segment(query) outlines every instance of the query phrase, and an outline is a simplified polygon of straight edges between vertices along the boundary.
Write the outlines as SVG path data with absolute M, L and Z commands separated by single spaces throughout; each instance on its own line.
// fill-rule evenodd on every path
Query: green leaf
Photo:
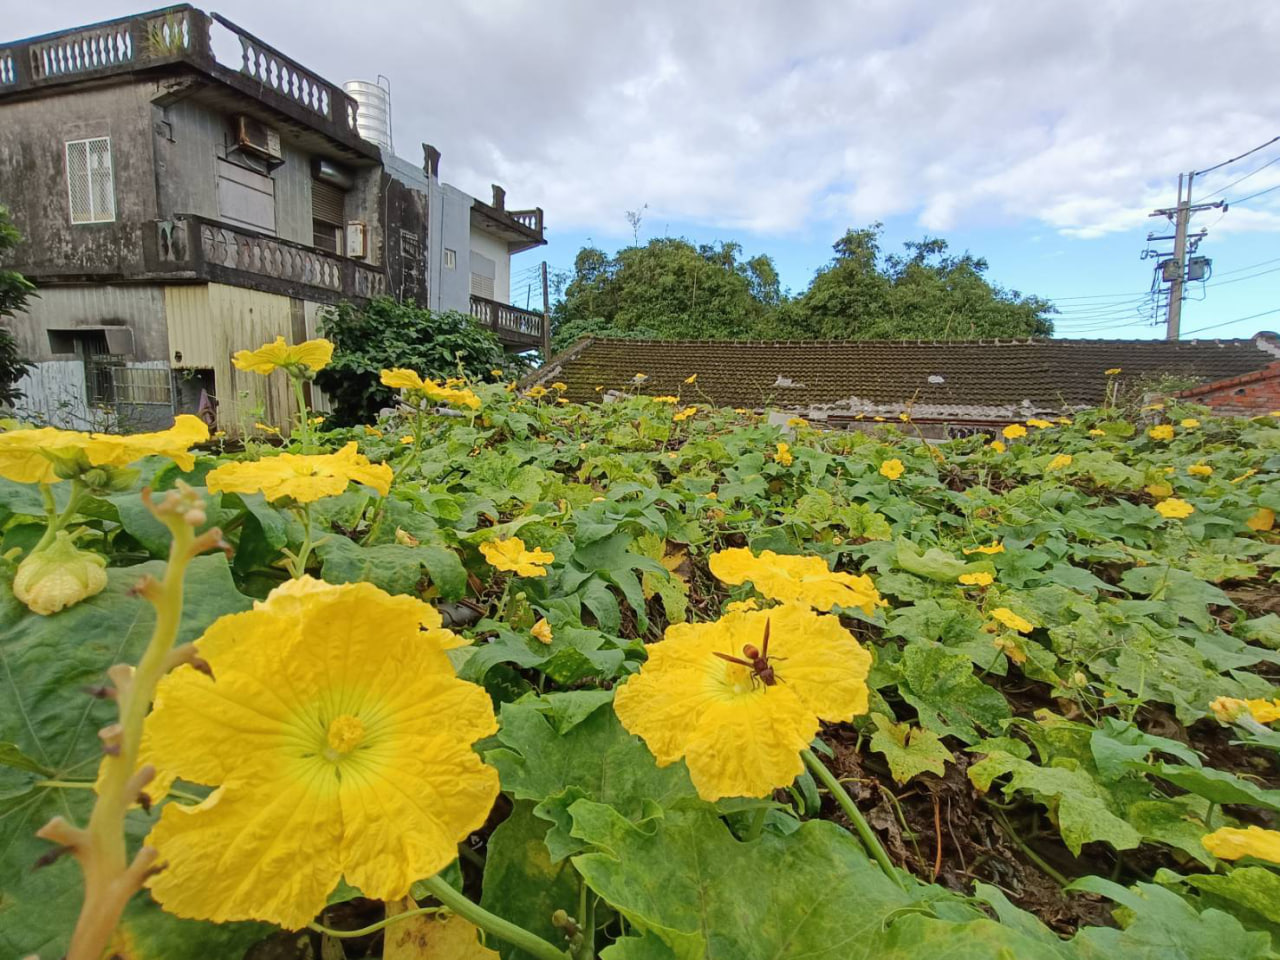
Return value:
M 1260 788 L 1253 783 L 1228 772 L 1206 767 L 1199 769 L 1161 762 L 1156 764 L 1132 763 L 1132 768 L 1153 775 L 1217 804 L 1241 804 L 1258 806 L 1280 813 L 1280 790 Z
M 143 575 L 162 577 L 166 564 L 156 561 L 127 568 L 108 568 L 108 586 L 101 593 L 55 615 L 43 617 L 28 612 L 5 587 L 0 589 L 0 736 L 52 775 L 50 779 L 92 781 L 101 755 L 97 731 L 115 719 L 114 704 L 85 696 L 84 687 L 104 684 L 106 668 L 117 662 L 136 663 L 149 640 L 155 616 L 149 603 L 129 593 Z M 0 876 L 4 876 L 4 922 L 0 923 L 0 956 L 61 955 L 79 909 L 81 886 L 79 869 L 70 856 L 33 872 L 34 862 L 51 848 L 33 834 L 56 813 L 83 825 L 94 797 L 91 790 L 31 787 L 28 774 L 0 766 L 0 808 Z M 192 641 L 217 617 L 249 608 L 251 602 L 236 590 L 226 559 L 220 553 L 193 559 L 186 577 L 186 601 L 177 641 Z
M 885 755 L 893 778 L 900 784 L 923 772 L 931 772 L 939 776 L 945 775 L 945 763 L 953 759 L 951 752 L 942 744 L 937 734 L 922 728 L 914 728 L 908 723 L 896 724 L 882 714 L 876 713 L 871 716 L 877 728 L 870 741 L 871 748 Z
M 0 766 L 26 771 L 47 778 L 53 776 L 53 771 L 48 767 L 34 760 L 21 750 L 16 744 L 8 742 L 0 742 Z
M 551 924 L 551 916 L 559 908 L 572 916 L 577 915 L 580 883 L 574 870 L 567 860 L 552 864 L 545 840 L 549 826 L 547 822 L 534 816 L 532 803 L 517 802 L 508 818 L 497 827 L 487 841 L 481 906 L 552 943 L 563 943 L 564 933 Z M 492 943 L 505 960 L 527 960 L 530 955 L 509 945 L 504 941 L 496 939 Z
M 1280 925 L 1280 874 L 1268 868 L 1255 866 L 1243 866 L 1231 869 L 1226 875 L 1210 874 L 1194 874 L 1178 878 L 1184 883 L 1213 896 L 1218 901 L 1228 901 L 1255 913 L 1270 923 Z
M 704 808 L 670 810 L 637 826 L 608 806 L 581 799 L 570 808 L 574 835 L 597 851 L 573 857 L 573 863 L 591 886 L 635 928 L 662 940 L 677 958 L 856 960 L 879 956 L 888 916 L 912 904 L 912 896 L 899 888 L 871 863 L 851 835 L 830 822 L 810 821 L 785 837 L 766 831 L 755 841 L 740 842 L 711 810 Z
M 1007 798 L 1019 790 L 1026 790 L 1053 812 L 1065 844 L 1077 857 L 1085 842 L 1106 841 L 1118 850 L 1133 849 L 1141 843 L 1142 836 L 1136 829 L 1110 809 L 1111 797 L 1085 770 L 1069 766 L 1070 761 L 1062 761 L 1062 765 L 1044 767 L 1002 752 L 994 752 L 968 769 L 969 780 L 982 792 L 987 792 L 995 779 L 1010 774 L 1010 779 L 1002 789 Z
M 1069 960 L 1074 954 L 1061 943 L 1047 942 L 1027 935 L 1011 927 L 988 919 L 954 922 L 914 914 L 905 916 L 893 923 L 886 938 L 885 946 L 875 954 L 876 960 Z
M 897 542 L 896 560 L 899 567 L 919 576 L 938 581 L 954 583 L 961 574 L 969 571 L 970 564 L 941 549 L 933 547 L 922 553 L 912 542 L 901 537 Z
M 979 740 L 978 728 L 998 732 L 1001 722 L 1012 715 L 1003 695 L 976 677 L 969 658 L 936 645 L 913 643 L 903 651 L 901 666 L 903 680 L 898 688 L 905 700 L 918 710 L 920 725 L 941 736 L 952 735 L 969 744 Z

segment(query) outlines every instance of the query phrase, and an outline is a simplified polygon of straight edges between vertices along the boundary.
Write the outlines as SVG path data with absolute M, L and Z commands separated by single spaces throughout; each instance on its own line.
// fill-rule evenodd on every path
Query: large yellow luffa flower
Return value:
M 185 413 L 176 417 L 174 426 L 165 431 L 121 435 L 79 432 L 48 427 L 26 430 L 15 430 L 0 434 L 0 476 L 21 483 L 54 483 L 63 479 L 56 471 L 56 465 L 79 462 L 82 467 L 114 466 L 124 467 L 149 455 L 167 456 L 185 471 L 192 469 L 195 460 L 190 447 L 209 438 L 208 426 L 197 417 Z
M 406 895 L 415 880 L 435 874 L 457 857 L 457 843 L 483 824 L 499 791 L 498 775 L 473 753 L 472 744 L 498 729 L 489 697 L 481 687 L 456 678 L 443 648 L 458 639 L 441 627 L 437 611 L 413 597 L 390 595 L 367 582 L 335 586 L 306 577 L 284 584 L 251 611 L 222 617 L 195 643 L 214 678 L 184 665 L 162 679 L 146 729 L 146 761 L 156 765 L 161 774 L 218 788 L 198 805 L 168 804 L 147 840 L 168 867 L 149 881 L 152 894 L 171 914 L 217 921 L 259 919 L 295 929 L 314 919 L 341 876 L 372 898 L 393 901 Z
M 546 575 L 545 565 L 551 563 L 556 559 L 554 554 L 536 547 L 529 551 L 521 538 L 511 538 L 502 540 L 492 540 L 481 543 L 479 548 L 488 563 L 499 570 L 513 572 L 522 577 L 541 577 Z
M 335 453 L 319 455 L 282 454 L 257 460 L 227 463 L 209 472 L 205 481 L 210 492 L 263 493 L 267 500 L 273 501 L 288 497 L 303 504 L 343 493 L 352 481 L 372 487 L 384 496 L 388 493 L 393 476 L 393 470 L 385 464 L 374 464 L 358 451 L 357 443 L 352 441 Z
M 713 554 L 710 559 L 710 571 L 723 582 L 734 586 L 749 580 L 763 596 L 786 602 L 798 601 L 821 611 L 829 611 L 835 606 L 860 608 L 869 616 L 882 599 L 869 576 L 831 571 L 821 557 L 781 555 L 767 549 L 757 557 L 747 548 L 731 548 Z
M 868 710 L 866 681 L 872 659 L 835 617 L 817 615 L 802 604 L 788 604 L 761 611 L 730 613 L 715 622 L 670 625 L 663 640 L 648 647 L 648 662 L 615 693 L 615 710 L 625 729 L 643 738 L 661 767 L 684 759 L 699 795 L 710 802 L 729 796 L 764 796 L 791 783 L 803 770 L 802 754 L 819 730 L 819 720 L 845 721 Z M 753 652 L 763 655 L 766 626 L 769 632 L 767 665 L 773 672 L 767 679 L 748 666 L 723 659 L 721 654 L 747 660 Z
M 1205 849 L 1218 858 L 1232 860 L 1250 856 L 1280 864 L 1280 831 L 1266 829 L 1256 826 L 1250 826 L 1244 829 L 1228 827 L 1221 828 L 1202 837 L 1201 842 Z
M 313 339 L 295 345 L 287 344 L 283 336 L 277 336 L 273 343 L 266 344 L 255 350 L 240 350 L 233 355 L 232 362 L 239 370 L 267 375 L 278 369 L 306 368 L 313 372 L 321 370 L 329 364 L 334 350 L 334 344 L 326 339 Z
M 421 377 L 416 371 L 400 368 L 381 371 L 380 380 L 383 385 L 411 393 L 418 393 L 434 401 L 455 406 L 464 406 L 473 410 L 479 409 L 483 403 L 471 389 L 451 386 L 447 383 L 443 385 L 432 379 Z

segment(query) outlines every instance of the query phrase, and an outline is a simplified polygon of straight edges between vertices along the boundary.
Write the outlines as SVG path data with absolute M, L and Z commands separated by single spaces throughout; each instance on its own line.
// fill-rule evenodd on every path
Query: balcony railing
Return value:
M 546 348 L 545 336 L 546 326 L 544 315 L 480 296 L 472 295 L 470 299 L 471 315 L 483 326 L 493 331 L 503 345 L 525 348 Z
M 0 96 L 48 86 L 148 68 L 182 61 L 305 123 L 316 126 L 340 141 L 372 151 L 361 139 L 356 126 L 357 102 L 340 89 L 220 15 L 210 16 L 184 3 L 152 12 L 43 35 L 0 48 Z M 212 29 L 227 30 L 241 47 L 238 62 L 220 62 L 211 40 Z
M 155 221 L 155 232 L 147 246 L 147 264 L 149 272 L 188 275 L 191 279 L 222 282 L 331 303 L 343 299 L 366 299 L 386 294 L 386 277 L 382 269 L 230 224 L 194 216 Z
M 507 212 L 511 218 L 527 228 L 539 234 L 543 233 L 543 212 L 542 208 L 536 208 L 532 210 L 508 211 Z

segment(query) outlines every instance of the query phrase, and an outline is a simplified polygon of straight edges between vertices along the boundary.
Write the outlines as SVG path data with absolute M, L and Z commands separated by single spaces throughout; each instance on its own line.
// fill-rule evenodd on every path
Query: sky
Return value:
M 1163 337 L 1164 326 L 1150 324 L 1153 259 L 1141 260 L 1148 232 L 1171 232 L 1150 211 L 1175 204 L 1178 173 L 1206 169 L 1280 135 L 1280 85 L 1274 81 L 1280 5 L 1273 0 L 1042 3 L 1025 0 L 789 0 L 594 2 L 575 0 L 350 3 L 225 0 L 214 9 L 330 80 L 389 78 L 396 153 L 420 164 L 424 141 L 442 150 L 442 179 L 487 200 L 491 182 L 506 187 L 509 208 L 544 207 L 549 245 L 514 259 L 512 300 L 523 306 L 524 281 L 542 259 L 565 271 L 586 242 L 611 251 L 636 239 L 626 212 L 640 213 L 639 242 L 668 234 L 701 242 L 738 241 L 747 255 L 772 255 L 786 287 L 801 293 L 846 229 L 883 221 L 887 249 L 928 234 L 989 260 L 991 281 L 1055 301 L 1059 336 Z M 1210 230 L 1198 251 L 1214 261 L 1209 282 L 1190 285 L 1182 319 L 1183 336 L 1240 337 L 1280 327 L 1280 146 L 1280 141 L 1195 180 L 1194 198 L 1230 202 L 1191 221 Z M 11 39 L 129 14 L 148 6 L 109 0 L 0 0 L 0 33 Z

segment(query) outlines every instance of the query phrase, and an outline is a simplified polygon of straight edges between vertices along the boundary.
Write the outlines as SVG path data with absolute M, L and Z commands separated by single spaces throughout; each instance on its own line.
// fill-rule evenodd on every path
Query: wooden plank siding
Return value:
M 169 286 L 165 288 L 165 308 L 172 361 L 175 369 L 209 369 L 213 370 L 219 427 L 233 437 L 252 430 L 255 420 L 276 426 L 286 433 L 297 411 L 288 377 L 281 371 L 266 377 L 237 370 L 230 359 L 238 349 L 254 349 L 281 336 L 294 341 L 292 298 L 221 284 Z

